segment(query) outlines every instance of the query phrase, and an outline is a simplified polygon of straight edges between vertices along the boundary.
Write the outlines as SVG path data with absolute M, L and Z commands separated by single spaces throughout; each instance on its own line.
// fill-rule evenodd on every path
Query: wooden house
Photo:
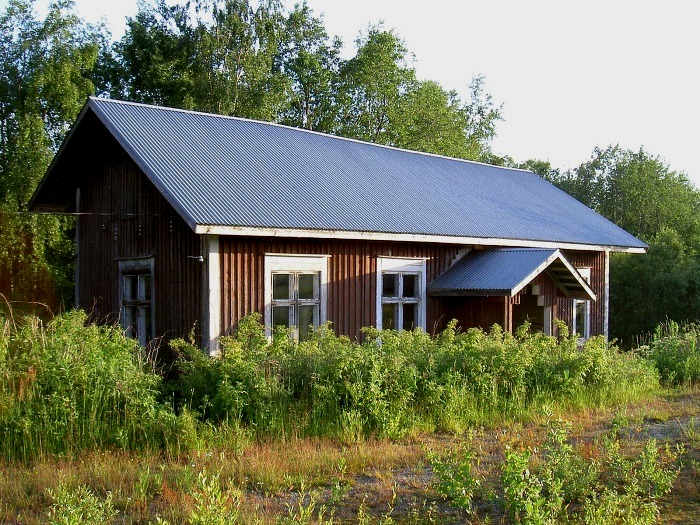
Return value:
M 645 244 L 531 172 L 381 146 L 263 122 L 94 98 L 89 99 L 31 200 L 31 211 L 76 214 L 76 303 L 98 319 L 121 322 L 128 334 L 143 341 L 186 336 L 193 328 L 205 348 L 216 351 L 219 336 L 230 333 L 242 317 L 258 311 L 268 327 L 291 326 L 297 338 L 307 338 L 310 327 L 330 321 L 336 333 L 358 338 L 361 327 L 439 330 L 454 317 L 463 328 L 499 324 L 509 330 L 528 319 L 535 328 L 551 332 L 553 318 L 562 319 L 583 337 L 608 333 L 609 252 L 645 252 Z

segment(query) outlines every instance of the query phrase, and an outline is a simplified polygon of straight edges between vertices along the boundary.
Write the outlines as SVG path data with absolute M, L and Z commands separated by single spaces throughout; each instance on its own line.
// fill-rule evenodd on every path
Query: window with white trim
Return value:
M 118 263 L 120 283 L 119 287 L 120 319 L 126 335 L 139 341 L 142 346 L 146 346 L 155 336 L 154 332 L 153 271 L 153 258 L 122 260 Z
M 590 336 L 590 311 L 591 309 L 589 300 L 574 299 L 573 304 L 573 310 L 572 329 L 574 333 L 578 334 L 580 339 L 588 339 Z M 591 268 L 577 268 L 577 270 L 586 282 L 590 284 L 591 272 Z
M 380 329 L 409 330 L 419 327 L 425 329 L 426 325 L 425 299 L 426 295 L 426 282 L 425 259 L 378 257 L 377 262 L 377 315 L 376 326 Z
M 303 342 L 309 338 L 313 329 L 326 322 L 327 260 L 327 256 L 315 256 L 265 255 L 265 323 L 270 335 L 279 327 L 290 329 L 294 338 Z

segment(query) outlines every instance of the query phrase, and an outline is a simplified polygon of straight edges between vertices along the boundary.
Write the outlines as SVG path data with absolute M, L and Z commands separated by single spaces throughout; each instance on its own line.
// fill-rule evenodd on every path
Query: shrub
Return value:
M 97 524 L 109 524 L 118 512 L 113 508 L 111 493 L 105 500 L 100 500 L 88 487 L 81 485 L 74 489 L 69 489 L 65 484 L 60 484 L 55 492 L 49 490 L 48 494 L 54 501 L 49 513 L 49 525 L 83 525 L 88 523 Z
M 569 425 L 560 421 L 551 423 L 546 441 L 539 453 L 530 448 L 522 451 L 507 450 L 502 475 L 506 505 L 516 523 L 540 524 L 574 523 L 593 524 L 615 524 L 623 522 L 633 525 L 645 525 L 655 523 L 658 516 L 658 499 L 669 492 L 678 473 L 675 464 L 683 449 L 673 452 L 667 447 L 662 458 L 659 453 L 654 439 L 645 443 L 642 453 L 636 457 L 628 457 L 620 453 L 620 443 L 615 435 L 604 439 L 599 459 L 587 459 L 576 453 L 572 446 L 567 443 Z
M 81 450 L 102 447 L 137 449 L 148 447 L 162 447 L 177 423 L 173 412 L 158 402 L 160 379 L 149 367 L 136 343 L 115 327 L 86 324 L 86 315 L 78 310 L 57 316 L 46 327 L 36 318 L 27 319 L 21 327 L 0 331 L 0 454 L 8 459 L 32 459 L 48 454 L 75 454 Z
M 648 356 L 655 364 L 665 385 L 695 385 L 700 384 L 700 327 L 694 324 L 683 327 L 672 321 L 657 326 L 648 350 Z
M 481 483 L 474 473 L 474 455 L 470 443 L 466 443 L 461 449 L 448 451 L 441 455 L 428 451 L 427 458 L 437 479 L 437 489 L 440 495 L 454 503 L 459 507 L 471 513 L 473 496 Z
M 545 403 L 596 405 L 620 403 L 648 395 L 658 386 L 658 376 L 652 364 L 636 355 L 623 354 L 600 338 L 592 338 L 580 349 L 574 337 L 555 338 L 530 333 L 527 324 L 512 335 L 495 326 L 488 332 L 474 328 L 460 334 L 453 323 L 434 338 L 420 330 L 404 331 L 365 329 L 366 341 L 361 344 L 334 335 L 328 326 L 319 327 L 308 341 L 297 343 L 281 332 L 268 343 L 257 315 L 241 321 L 237 335 L 223 339 L 221 355 L 212 359 L 184 340 L 173 344 L 181 352 L 178 362 L 180 378 L 176 388 L 179 405 L 194 412 L 202 420 L 218 424 L 223 421 L 264 434 L 330 435 L 352 440 L 372 435 L 395 438 L 423 429 L 462 430 L 470 425 L 491 422 L 496 418 L 514 416 Z

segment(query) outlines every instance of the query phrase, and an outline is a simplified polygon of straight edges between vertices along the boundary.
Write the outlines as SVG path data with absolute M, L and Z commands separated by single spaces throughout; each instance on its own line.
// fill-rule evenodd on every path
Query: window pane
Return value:
M 124 306 L 122 315 L 123 315 L 122 323 L 125 329 L 125 335 L 132 338 L 136 336 L 136 327 L 135 325 L 137 321 L 136 312 L 136 306 Z
M 418 287 L 419 280 L 418 275 L 414 274 L 403 274 L 403 297 L 408 298 L 415 298 L 419 296 Z
M 291 306 L 273 306 L 272 311 L 272 319 L 273 329 L 278 326 L 283 326 L 287 327 L 291 326 L 290 313 L 291 315 Z
M 137 300 L 138 295 L 137 290 L 137 275 L 124 275 L 124 282 L 123 301 L 133 301 Z
M 298 274 L 298 299 L 313 300 L 318 297 L 317 291 L 318 289 L 318 274 Z
M 138 308 L 139 322 L 139 339 L 141 343 L 145 346 L 153 337 L 151 322 L 151 308 L 149 307 L 143 306 Z
M 398 311 L 397 304 L 388 303 L 382 305 L 382 329 L 396 329 L 398 322 Z
M 575 306 L 575 325 L 574 330 L 579 336 L 586 337 L 585 328 L 585 324 L 587 309 L 587 301 L 575 301 L 574 308 Z
M 398 291 L 398 284 L 399 274 L 384 273 L 382 277 L 382 297 L 397 297 Z
M 412 330 L 416 325 L 417 312 L 418 304 L 403 304 L 403 330 Z
M 273 300 L 290 300 L 290 294 L 291 274 L 273 274 Z
M 138 301 L 151 301 L 151 274 L 142 274 L 138 276 Z
M 146 338 L 146 342 L 150 341 L 153 337 L 153 330 L 151 326 L 151 306 L 141 306 L 139 309 L 139 324 L 143 327 L 143 331 L 141 335 Z
M 311 334 L 312 327 L 318 326 L 318 305 L 300 305 L 298 308 L 298 320 L 299 340 L 301 341 L 308 340 Z

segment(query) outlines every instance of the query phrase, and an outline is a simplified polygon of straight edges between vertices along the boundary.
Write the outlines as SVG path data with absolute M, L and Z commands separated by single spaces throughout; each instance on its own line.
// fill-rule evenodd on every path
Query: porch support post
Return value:
M 504 327 L 503 327 L 505 331 L 512 334 L 513 330 L 513 309 L 512 298 L 506 296 L 503 298 L 504 304 Z
M 603 324 L 603 334 L 606 341 L 609 341 L 609 314 L 610 304 L 609 300 L 610 284 L 610 250 L 606 250 L 604 253 L 604 283 L 603 306 L 604 311 Z
M 219 338 L 221 334 L 221 288 L 219 242 L 219 235 L 204 235 L 203 244 L 205 249 L 203 275 L 204 284 L 202 297 L 203 301 L 203 330 L 204 346 L 209 355 L 213 356 L 219 354 Z

